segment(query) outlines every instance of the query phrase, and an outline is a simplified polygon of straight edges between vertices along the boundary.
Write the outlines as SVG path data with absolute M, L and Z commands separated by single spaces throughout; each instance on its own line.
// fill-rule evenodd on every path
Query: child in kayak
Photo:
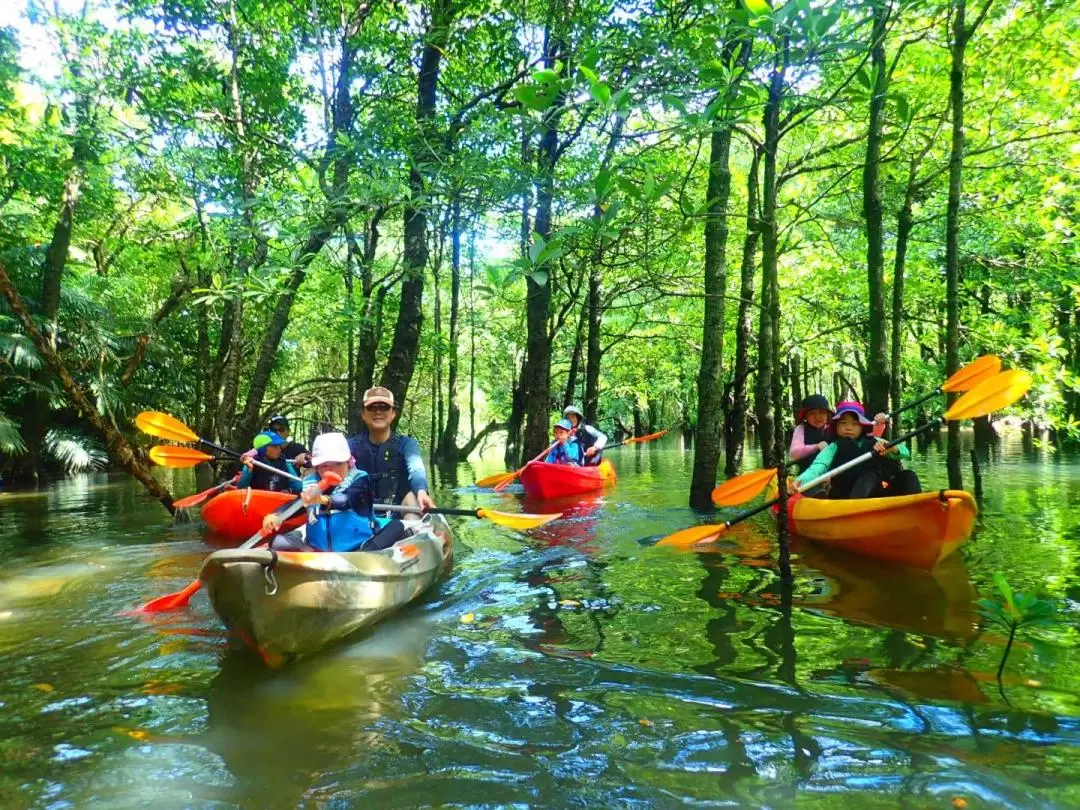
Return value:
M 877 457 L 845 471 L 830 479 L 830 498 L 834 499 L 913 495 L 922 491 L 917 475 L 913 471 L 904 469 L 898 461 L 886 456 L 898 456 L 903 459 L 910 458 L 910 453 L 903 444 L 885 450 L 887 442 L 870 434 L 876 423 L 867 418 L 861 402 L 839 402 L 831 421 L 830 430 L 834 441 L 819 452 L 811 464 L 796 480 L 799 487 L 873 449 L 877 453 Z
M 563 415 L 564 419 L 570 422 L 576 440 L 583 452 L 583 464 L 587 466 L 594 466 L 599 465 L 602 459 L 602 450 L 606 446 L 607 436 L 597 428 L 584 422 L 584 413 L 573 404 L 564 408 Z
M 294 466 L 283 457 L 283 447 L 287 444 L 287 440 L 275 432 L 266 431 L 257 435 L 253 441 L 253 449 L 240 458 L 245 467 L 237 484 L 238 488 L 250 488 L 264 490 L 300 493 L 302 488 L 300 482 L 296 480 L 298 473 Z M 282 471 L 283 475 L 276 474 L 253 464 L 253 460 L 257 460 L 264 464 Z
M 556 441 L 545 459 L 545 463 L 556 464 L 568 464 L 578 466 L 583 464 L 583 456 L 581 446 L 572 434 L 574 429 L 572 424 L 567 418 L 557 422 L 554 428 L 554 434 Z
M 293 531 L 274 540 L 273 548 L 280 550 L 305 550 L 347 552 L 360 550 L 373 551 L 387 548 L 405 536 L 406 530 L 403 523 L 396 519 L 381 521 L 375 516 L 372 484 L 369 475 L 355 466 L 345 435 L 336 431 L 319 435 L 313 443 L 311 458 L 314 471 L 304 478 L 302 498 L 309 511 L 309 519 L 306 529 L 306 544 L 300 544 Z M 324 494 L 318 487 L 319 478 L 331 471 L 343 479 L 330 493 Z M 280 516 L 271 513 L 264 520 L 264 529 L 276 531 L 282 523 Z
M 802 402 L 797 416 L 796 425 L 792 434 L 789 449 L 789 459 L 797 462 L 800 473 L 807 470 L 816 456 L 829 445 L 829 420 L 835 414 L 826 397 L 820 394 L 813 394 L 806 397 Z

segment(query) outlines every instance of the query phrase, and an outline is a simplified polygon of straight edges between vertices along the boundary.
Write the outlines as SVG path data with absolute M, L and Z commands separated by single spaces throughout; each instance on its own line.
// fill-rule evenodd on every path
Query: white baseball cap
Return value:
M 313 467 L 317 467 L 322 464 L 330 462 L 348 462 L 352 457 L 346 436 L 340 432 L 328 432 L 316 437 L 313 444 L 311 462 Z

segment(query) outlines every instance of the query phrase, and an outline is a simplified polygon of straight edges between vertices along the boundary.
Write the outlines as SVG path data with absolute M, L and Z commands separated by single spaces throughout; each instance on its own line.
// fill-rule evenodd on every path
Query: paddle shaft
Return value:
M 832 478 L 840 473 L 859 465 L 876 455 L 877 451 L 869 451 L 812 480 L 799 488 L 797 492 L 806 491 Z M 742 522 L 767 510 L 779 503 L 781 498 L 777 497 L 766 502 L 757 507 L 744 512 L 722 524 L 725 530 L 738 523 Z M 901 444 L 927 431 L 945 423 L 944 418 L 939 417 L 900 437 L 887 443 L 885 449 Z
M 609 450 L 629 444 L 639 444 L 654 438 L 660 438 L 660 436 L 659 435 L 652 437 L 642 437 L 627 439 L 618 442 L 601 448 L 598 452 Z
M 463 516 L 482 517 L 480 509 L 450 508 L 433 508 L 425 510 L 421 510 L 418 506 L 413 505 L 395 504 L 382 504 L 376 503 L 373 507 L 376 512 L 383 511 L 401 513 L 418 513 L 422 511 L 428 513 Z
M 558 441 L 554 442 L 527 464 L 521 468 L 513 472 L 513 474 L 504 481 L 498 484 L 494 488 L 495 491 L 501 491 L 517 478 L 529 464 L 540 461 L 544 457 L 558 444 Z

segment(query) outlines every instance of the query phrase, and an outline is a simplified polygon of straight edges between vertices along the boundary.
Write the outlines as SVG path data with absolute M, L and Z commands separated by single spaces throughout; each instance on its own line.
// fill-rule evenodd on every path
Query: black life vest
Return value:
M 826 428 L 816 428 L 804 422 L 803 424 L 804 436 L 804 444 L 809 445 L 814 445 L 824 441 L 829 441 L 831 437 L 828 436 Z M 805 472 L 810 466 L 820 451 L 820 449 L 808 454 L 797 460 L 798 469 L 800 473 Z M 788 436 L 788 443 L 790 446 L 792 436 Z
M 254 489 L 274 491 L 289 491 L 292 480 L 257 466 L 252 469 L 251 480 L 249 486 Z M 283 457 L 272 460 L 259 453 L 258 460 L 263 463 L 280 470 L 289 475 L 295 474 Z
M 883 480 L 891 480 L 902 467 L 896 460 L 875 454 L 870 460 L 846 470 L 830 479 L 829 498 L 834 499 L 848 498 L 857 479 L 871 470 Z M 835 469 L 869 451 L 874 447 L 875 439 L 869 436 L 865 436 L 858 439 L 835 438 L 834 442 L 837 448 L 829 470 Z
M 400 503 L 411 490 L 406 469 L 404 456 L 401 450 L 398 435 L 394 432 L 388 440 L 381 445 L 375 445 L 371 442 L 369 434 L 365 432 L 351 438 L 349 442 L 357 468 L 366 472 L 370 478 L 376 503 Z

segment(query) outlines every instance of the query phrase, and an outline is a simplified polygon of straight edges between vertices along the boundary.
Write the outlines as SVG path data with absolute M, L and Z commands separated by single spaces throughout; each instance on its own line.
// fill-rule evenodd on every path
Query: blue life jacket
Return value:
M 318 551 L 349 552 L 359 550 L 381 527 L 372 510 L 372 502 L 369 496 L 365 505 L 366 513 L 362 514 L 354 508 L 339 510 L 324 507 L 314 510 L 314 523 L 309 516 L 306 534 L 306 543 Z M 355 467 L 332 491 L 332 495 L 344 494 L 361 478 L 368 479 L 367 473 Z M 305 478 L 304 487 L 319 481 L 316 477 L 310 476 Z
M 580 444 L 573 438 L 569 438 L 565 444 L 556 444 L 550 451 L 545 459 L 546 463 L 559 464 L 568 464 L 581 465 L 583 460 L 583 452 Z

